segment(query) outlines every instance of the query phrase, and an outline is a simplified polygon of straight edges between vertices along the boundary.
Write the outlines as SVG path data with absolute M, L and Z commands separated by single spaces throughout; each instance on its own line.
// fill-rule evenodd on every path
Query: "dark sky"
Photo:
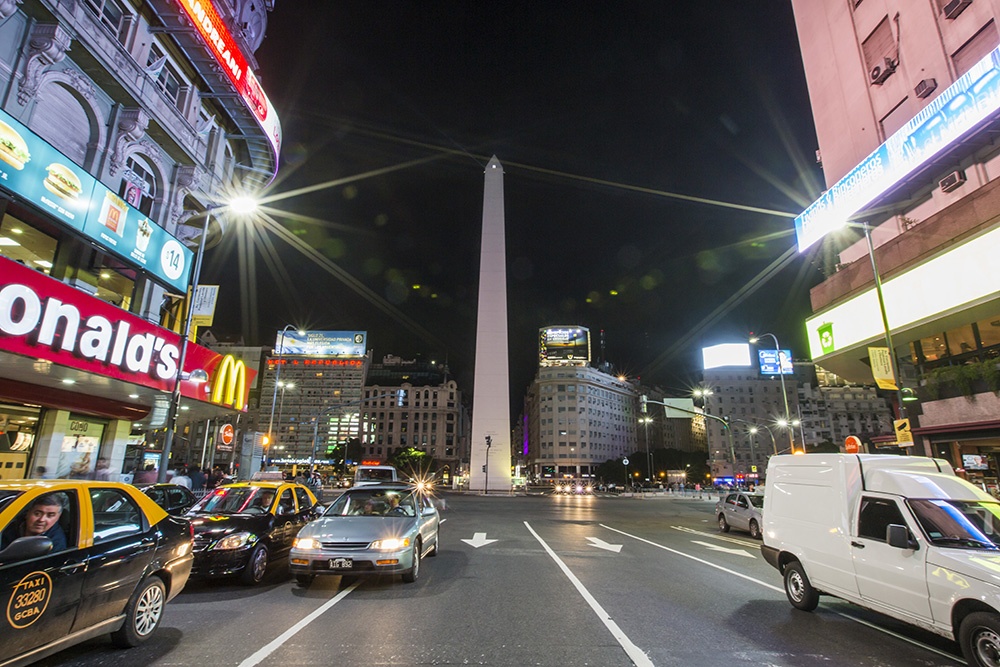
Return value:
M 472 388 L 484 165 L 494 153 L 504 163 L 512 399 L 517 406 L 536 369 L 538 327 L 574 323 L 592 329 L 595 357 L 600 356 L 599 331 L 605 331 L 605 357 L 619 371 L 680 393 L 693 386 L 703 345 L 744 340 L 750 331 L 773 331 L 797 358 L 807 357 L 802 319 L 808 314 L 808 288 L 820 280 L 818 267 L 797 256 L 743 301 L 725 306 L 794 244 L 792 218 L 678 199 L 673 194 L 796 214 L 818 195 L 822 176 L 815 162 L 816 143 L 790 4 L 782 0 L 695 2 L 332 2 L 328 0 L 278 0 L 258 56 L 261 82 L 280 113 L 285 141 L 279 174 L 269 196 L 334 180 L 333 186 L 267 204 L 298 217 L 274 216 L 293 236 L 326 258 L 326 270 L 260 224 L 294 288 L 284 287 L 257 249 L 256 279 L 242 285 L 235 279 L 239 253 L 236 233 L 207 255 L 206 279 L 224 283 L 216 334 L 240 335 L 240 318 L 251 318 L 248 343 L 272 344 L 275 330 L 289 323 L 313 329 L 366 330 L 377 361 L 387 354 L 447 360 L 467 392 Z M 257 295 L 257 317 L 240 306 L 240 289 Z M 361 178 L 361 174 L 424 159 L 416 164 Z M 710 326 L 698 326 L 717 309 L 721 316 Z

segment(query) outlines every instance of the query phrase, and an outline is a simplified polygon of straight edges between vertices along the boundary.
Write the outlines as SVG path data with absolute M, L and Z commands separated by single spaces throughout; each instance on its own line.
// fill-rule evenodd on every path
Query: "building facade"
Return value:
M 177 331 L 205 213 L 235 187 L 252 193 L 274 178 L 281 136 L 277 116 L 256 80 L 252 52 L 263 33 L 269 4 L 233 1 L 30 0 L 0 3 L 0 298 L 5 304 L 0 320 L 5 335 L 0 342 L 0 477 L 23 477 L 43 467 L 50 476 L 88 476 L 102 459 L 114 475 L 126 468 L 129 442 L 136 454 L 131 465 L 158 462 L 146 436 L 166 422 L 178 382 L 182 414 L 195 419 L 216 413 L 220 403 L 242 412 L 253 370 L 245 372 L 230 358 L 181 340 Z M 210 381 L 202 385 L 187 379 L 194 370 L 206 371 Z M 183 345 L 188 348 L 183 369 L 177 367 Z
M 856 228 L 823 235 L 827 226 L 850 218 L 870 224 L 876 264 L 884 286 L 886 315 L 905 387 L 918 390 L 919 404 L 905 403 L 896 416 L 909 419 L 916 438 L 915 453 L 942 456 L 961 468 L 966 456 L 976 464 L 977 475 L 996 485 L 1000 440 L 999 401 L 994 393 L 1000 349 L 1000 278 L 994 268 L 1000 224 L 1000 149 L 994 140 L 1000 121 L 1000 32 L 1000 7 L 994 2 L 946 2 L 792 0 L 827 190 L 797 221 L 797 230 L 816 229 L 819 233 L 807 235 L 825 257 L 834 257 L 825 280 L 810 293 L 814 315 L 806 323 L 813 360 L 851 382 L 869 382 L 868 345 L 883 345 L 883 328 L 874 290 L 874 275 L 865 240 Z
M 365 387 L 366 411 L 362 417 L 366 424 L 367 439 L 361 443 L 364 459 L 382 462 L 396 450 L 412 447 L 429 455 L 434 460 L 434 469 L 444 484 L 451 484 L 454 478 L 464 479 L 468 476 L 470 423 L 468 410 L 463 404 L 463 395 L 455 380 L 450 378 L 447 365 L 434 362 L 421 362 L 387 355 L 380 364 L 372 364 Z

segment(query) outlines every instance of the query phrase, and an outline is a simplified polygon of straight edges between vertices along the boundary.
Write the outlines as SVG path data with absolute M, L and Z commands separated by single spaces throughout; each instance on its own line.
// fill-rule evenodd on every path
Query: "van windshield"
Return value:
M 393 475 L 393 470 L 386 468 L 359 468 L 356 472 L 356 481 L 371 481 L 388 482 L 395 481 Z
M 968 501 L 937 499 L 909 499 L 908 502 L 924 532 L 933 544 L 947 547 L 973 549 L 1000 549 L 1000 503 L 984 501 Z

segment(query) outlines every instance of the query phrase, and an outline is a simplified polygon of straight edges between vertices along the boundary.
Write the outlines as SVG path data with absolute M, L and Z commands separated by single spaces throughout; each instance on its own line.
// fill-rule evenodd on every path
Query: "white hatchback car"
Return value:
M 729 532 L 730 528 L 735 528 L 748 531 L 753 539 L 761 539 L 762 514 L 764 502 L 764 494 L 741 492 L 734 492 L 728 494 L 716 503 L 715 512 L 718 521 L 719 529 L 723 532 Z

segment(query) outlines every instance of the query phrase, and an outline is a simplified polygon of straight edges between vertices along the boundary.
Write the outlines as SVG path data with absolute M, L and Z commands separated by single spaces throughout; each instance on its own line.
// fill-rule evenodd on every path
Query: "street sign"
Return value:
M 913 446 L 914 442 L 909 419 L 902 419 L 898 420 L 894 420 L 894 425 L 896 437 L 896 443 L 900 446 L 906 447 Z
M 856 454 L 860 451 L 861 443 L 859 438 L 855 436 L 848 436 L 845 441 L 845 445 L 846 453 L 852 454 Z
M 873 377 L 878 387 L 887 390 L 896 390 L 897 388 L 894 375 L 890 351 L 888 347 L 870 347 L 868 348 Z

